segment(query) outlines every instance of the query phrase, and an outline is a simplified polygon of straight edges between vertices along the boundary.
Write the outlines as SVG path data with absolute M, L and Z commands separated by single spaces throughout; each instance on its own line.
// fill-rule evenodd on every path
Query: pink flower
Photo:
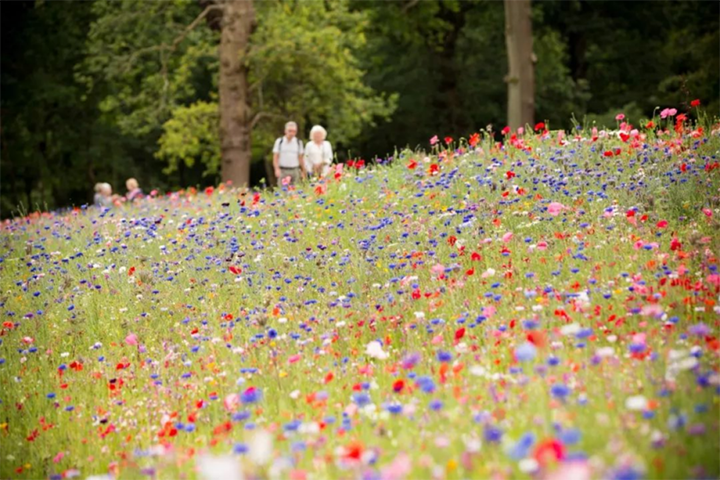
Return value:
M 575 460 L 571 461 L 565 461 L 560 463 L 557 468 L 544 471 L 540 478 L 543 480 L 590 480 L 592 477 L 592 473 L 588 462 L 583 460 Z
M 666 119 L 664 118 L 675 116 L 677 112 L 677 110 L 673 108 L 672 109 L 668 108 L 666 108 L 660 112 L 662 113 L 660 114 L 661 118 Z
M 281 182 L 283 186 L 286 186 L 290 184 L 291 182 L 291 177 L 289 176 L 285 176 L 287 177 L 283 177 Z
M 128 345 L 135 346 L 139 344 L 137 336 L 133 333 L 131 333 L 127 335 L 125 339 L 125 343 Z
M 566 208 L 564 205 L 558 202 L 553 202 L 548 205 L 548 211 L 552 216 L 556 216 L 560 214 L 562 210 Z
M 405 453 L 399 453 L 392 462 L 381 470 L 381 480 L 402 480 L 408 477 L 412 470 L 410 457 Z
M 439 274 L 440 274 L 444 273 L 445 269 L 445 267 L 441 264 L 435 264 L 431 269 L 432 273 Z
M 60 452 L 53 458 L 53 462 L 55 463 L 59 463 L 64 458 L 65 454 L 64 452 Z
M 491 318 L 495 314 L 497 310 L 495 306 L 491 305 L 487 305 L 489 306 L 484 307 L 482 311 L 482 314 L 488 318 Z
M 226 410 L 231 412 L 235 410 L 240 403 L 240 395 L 236 393 L 233 393 L 226 396 L 223 403 Z
M 433 145 L 437 144 L 439 140 L 437 134 L 430 139 L 430 144 Z
M 658 318 L 662 316 L 664 312 L 662 307 L 658 304 L 650 304 L 648 305 L 644 305 L 641 310 L 641 315 L 646 316 L 650 316 Z M 633 339 L 634 343 L 640 343 L 644 344 L 644 334 L 639 334 L 634 336 Z M 636 342 L 635 339 L 638 335 L 643 335 L 643 342 Z
M 538 241 L 537 248 L 539 250 L 546 250 L 548 245 L 546 241 L 540 241 L 539 243 Z
M 666 220 L 662 220 L 658 222 L 657 223 L 656 227 L 661 229 L 667 227 L 668 223 Z
M 503 243 L 507 243 L 513 238 L 513 234 L 512 232 L 508 232 L 504 234 L 502 238 Z
M 622 113 L 618 113 L 615 118 L 617 121 L 621 121 L 625 119 L 625 115 Z
M 301 354 L 295 354 L 288 357 L 288 363 L 292 364 L 295 363 L 301 359 Z
M 712 218 L 713 214 L 712 210 L 708 208 L 703 208 L 702 211 L 707 218 Z

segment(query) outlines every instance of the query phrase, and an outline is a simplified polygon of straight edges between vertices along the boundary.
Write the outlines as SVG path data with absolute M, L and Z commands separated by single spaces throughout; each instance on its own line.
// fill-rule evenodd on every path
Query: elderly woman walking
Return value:
M 310 135 L 311 140 L 307 144 L 305 148 L 305 167 L 309 176 L 318 178 L 326 175 L 329 170 L 333 160 L 332 145 L 326 140 L 327 134 L 326 130 L 321 125 L 316 125 L 311 128 Z

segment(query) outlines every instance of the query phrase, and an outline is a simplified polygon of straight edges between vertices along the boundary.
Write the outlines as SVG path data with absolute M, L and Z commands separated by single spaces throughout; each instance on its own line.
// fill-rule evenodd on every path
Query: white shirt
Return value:
M 273 149 L 273 153 L 279 154 L 279 159 L 278 163 L 281 168 L 296 168 L 300 166 L 299 161 L 299 155 L 303 155 L 303 145 L 296 136 L 289 140 L 285 137 L 280 137 L 275 142 Z
M 329 167 L 332 163 L 333 155 L 332 148 L 330 142 L 324 141 L 320 146 L 313 141 L 309 141 L 306 145 L 305 150 L 305 167 L 308 173 L 313 173 L 313 167 L 317 165 L 323 165 L 322 171 L 322 175 L 325 175 L 329 171 Z

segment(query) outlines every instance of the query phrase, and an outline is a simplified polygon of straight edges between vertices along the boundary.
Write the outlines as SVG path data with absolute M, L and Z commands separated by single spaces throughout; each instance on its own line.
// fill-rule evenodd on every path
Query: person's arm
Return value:
M 326 165 L 331 165 L 333 160 L 333 153 L 331 143 L 325 140 L 324 145 L 324 146 L 328 147 L 323 149 L 324 154 L 326 149 L 327 153 L 327 157 L 326 158 L 323 154 L 323 160 Z
M 277 139 L 273 148 L 273 166 L 275 175 L 278 180 L 280 180 L 280 176 L 281 174 L 279 164 L 279 142 Z

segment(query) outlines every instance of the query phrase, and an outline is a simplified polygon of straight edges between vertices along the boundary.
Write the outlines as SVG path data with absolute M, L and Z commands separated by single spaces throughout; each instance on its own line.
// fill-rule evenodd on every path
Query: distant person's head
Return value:
M 100 183 L 98 192 L 102 194 L 103 195 L 108 197 L 112 195 L 112 188 L 110 184 L 108 183 Z
M 128 191 L 132 191 L 138 189 L 139 185 L 136 179 L 135 178 L 131 178 L 126 181 L 126 187 Z
M 101 193 L 102 191 L 102 182 L 99 182 L 95 184 L 94 189 L 95 193 Z
M 312 127 L 310 133 L 310 137 L 314 142 L 319 143 L 325 140 L 327 136 L 327 132 L 321 125 L 316 125 Z
M 290 139 L 294 138 L 297 133 L 297 128 L 298 128 L 296 123 L 292 121 L 285 123 L 285 133 L 286 137 Z

